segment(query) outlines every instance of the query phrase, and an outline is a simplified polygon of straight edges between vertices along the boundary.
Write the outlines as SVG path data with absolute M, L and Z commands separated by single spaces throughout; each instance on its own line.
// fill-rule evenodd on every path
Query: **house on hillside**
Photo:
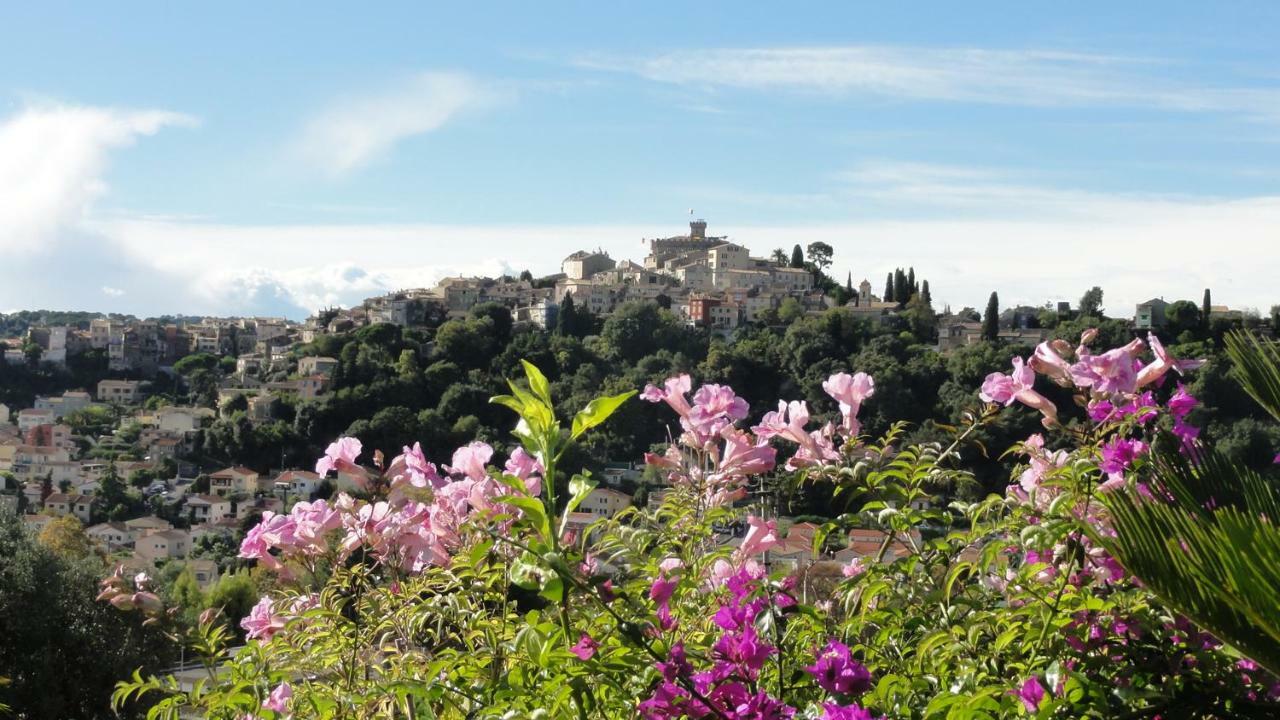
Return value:
M 233 494 L 241 493 L 252 495 L 258 491 L 260 477 L 258 473 L 242 466 L 235 466 L 210 474 L 210 492 L 223 498 Z
M 600 517 L 611 517 L 632 504 L 632 497 L 624 492 L 604 487 L 597 487 L 589 493 L 579 506 L 578 511 Z
M 194 495 L 186 498 L 185 504 L 194 522 L 203 523 L 217 520 L 232 514 L 232 504 L 230 500 L 216 495 Z
M 135 555 L 153 563 L 162 560 L 185 558 L 190 550 L 191 542 L 188 534 L 184 531 L 172 529 L 154 532 L 139 538 L 135 542 Z
M 44 508 L 51 514 L 56 516 L 73 515 L 83 523 L 89 523 L 92 516 L 93 507 L 96 502 L 96 498 L 84 495 L 70 495 L 63 493 L 52 493 L 45 499 Z

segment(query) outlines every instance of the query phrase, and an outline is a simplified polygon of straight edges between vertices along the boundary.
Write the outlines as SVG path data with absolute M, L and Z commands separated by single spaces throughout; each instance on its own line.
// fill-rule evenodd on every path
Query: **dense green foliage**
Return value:
M 62 542 L 55 549 L 36 542 L 13 514 L 0 510 L 0 677 L 7 677 L 10 683 L 0 686 L 0 702 L 13 708 L 23 718 L 48 720 L 93 719 L 109 716 L 109 697 L 115 682 L 140 667 L 158 671 L 172 663 L 177 649 L 156 623 L 143 627 L 142 618 L 95 601 L 104 568 L 98 557 L 64 552 L 71 544 Z

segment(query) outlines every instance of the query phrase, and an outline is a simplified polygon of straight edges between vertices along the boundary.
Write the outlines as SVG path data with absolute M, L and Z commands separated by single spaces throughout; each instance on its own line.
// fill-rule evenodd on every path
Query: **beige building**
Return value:
M 91 521 L 93 507 L 96 501 L 95 497 L 83 495 L 70 495 L 62 493 L 52 493 L 45 500 L 44 509 L 51 514 L 57 516 L 73 515 L 83 523 L 87 524 Z
M 228 499 L 215 495 L 194 495 L 187 498 L 185 503 L 192 518 L 195 522 L 200 523 L 215 521 L 232 514 L 232 503 Z
M 609 488 L 595 488 L 586 496 L 577 511 L 599 517 L 611 517 L 622 510 L 631 506 L 632 502 L 631 496 L 620 491 Z
M 242 466 L 236 466 L 219 471 L 210 475 L 210 493 L 222 497 L 238 493 L 251 495 L 259 491 L 259 473 Z
M 100 381 L 97 388 L 97 399 L 101 402 L 107 402 L 121 404 L 132 404 L 141 399 L 141 382 L 132 380 L 108 380 Z
M 172 529 L 157 531 L 138 538 L 135 542 L 135 555 L 153 563 L 159 560 L 176 559 L 185 558 L 189 552 L 191 544 L 190 537 L 185 531 Z

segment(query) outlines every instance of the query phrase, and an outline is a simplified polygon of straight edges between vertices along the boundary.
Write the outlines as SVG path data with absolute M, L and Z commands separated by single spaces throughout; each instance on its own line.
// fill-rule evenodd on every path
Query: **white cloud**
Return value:
M 976 213 L 950 213 L 927 218 L 905 203 L 897 214 L 880 218 L 804 225 L 748 226 L 716 225 L 711 228 L 765 256 L 773 248 L 824 240 L 836 249 L 836 276 L 852 270 L 856 282 L 866 276 L 878 290 L 886 271 L 910 264 L 930 282 L 935 300 L 955 306 L 983 304 L 990 291 L 998 290 L 1005 305 L 1076 299 L 1091 285 L 1102 285 L 1111 312 L 1127 316 L 1134 304 L 1153 296 L 1198 299 L 1204 287 L 1213 287 L 1215 300 L 1237 307 L 1266 308 L 1280 300 L 1272 279 L 1280 273 L 1280 255 L 1274 251 L 1274 228 L 1280 227 L 1280 196 L 1229 200 L 1111 196 L 1008 184 L 1006 196 L 995 196 Z M 430 286 L 444 276 L 514 274 L 526 268 L 539 275 L 558 271 L 559 260 L 576 249 L 601 247 L 617 258 L 640 258 L 648 251 L 639 238 L 671 235 L 681 228 L 666 226 L 499 226 L 375 225 L 245 226 L 135 221 L 100 226 L 136 258 L 151 258 L 151 275 L 193 290 L 147 312 L 262 313 L 301 317 L 326 304 L 348 305 L 392 289 Z M 943 178 L 939 192 L 953 192 L 969 178 L 1002 177 L 999 173 L 917 166 L 914 178 L 904 169 L 878 168 L 873 174 L 884 177 L 896 173 L 909 184 L 920 177 Z M 1008 209 L 1009 198 L 1022 198 L 1032 206 L 1024 213 Z M 161 250 L 174 244 L 184 247 L 181 257 Z M 245 257 L 253 257 L 254 268 L 243 267 Z
M 103 294 L 109 297 L 119 297 L 125 295 L 126 291 L 125 290 L 108 286 L 102 286 L 101 291 Z
M 193 124 L 191 117 L 163 110 L 131 110 L 61 105 L 29 106 L 0 122 L 0 219 L 0 249 L 10 253 L 48 252 L 67 228 L 77 226 L 84 218 L 93 201 L 108 189 L 102 177 L 111 151 L 134 143 L 139 136 L 152 135 L 167 126 Z
M 831 47 L 796 47 L 688 50 L 641 58 L 588 57 L 577 60 L 579 66 L 632 73 L 654 81 L 693 86 L 797 91 L 840 95 L 861 94 L 903 99 L 1043 107 L 1112 105 L 1182 111 L 1236 112 L 1280 121 L 1280 89 L 1273 87 L 1222 87 L 1163 79 L 1150 73 L 1156 67 L 1167 77 L 1172 64 L 1153 59 L 1051 51 L 861 45 Z
M 455 73 L 425 72 L 379 94 L 344 98 L 334 103 L 311 120 L 303 130 L 296 148 L 310 164 L 332 175 L 342 175 L 365 165 L 388 151 L 403 140 L 439 129 L 464 111 L 486 105 L 494 99 L 494 94 L 466 75 Z

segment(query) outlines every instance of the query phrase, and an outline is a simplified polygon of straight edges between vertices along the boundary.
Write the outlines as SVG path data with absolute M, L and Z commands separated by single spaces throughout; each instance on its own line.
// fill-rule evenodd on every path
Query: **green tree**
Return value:
M 1209 288 L 1205 288 L 1202 299 L 1201 312 L 1202 335 L 1207 334 L 1210 320 L 1212 307 L 1211 300 L 1211 293 Z
M 824 271 L 831 266 L 834 251 L 830 245 L 824 242 L 818 241 L 809 244 L 806 249 L 807 255 L 814 268 L 820 272 Z
M 401 351 L 396 367 L 397 374 L 401 379 L 408 380 L 414 380 L 418 375 L 419 371 L 416 352 L 411 349 L 405 349 Z
M 778 317 L 780 322 L 789 325 L 804 316 L 804 308 L 796 298 L 792 297 L 788 297 L 783 300 L 778 309 Z
M 771 254 L 771 261 L 776 265 L 780 267 L 784 267 L 789 265 L 790 258 L 784 248 L 775 248 Z
M 997 292 L 993 291 L 989 298 L 985 314 L 983 318 L 983 326 L 982 335 L 985 340 L 993 342 L 998 339 L 999 331 L 999 302 Z
M 114 718 L 109 701 L 115 683 L 141 667 L 143 673 L 156 672 L 175 661 L 177 648 L 166 637 L 166 621 L 143 627 L 141 617 L 95 601 L 103 565 L 95 558 L 60 554 L 32 539 L 14 514 L 0 510 L 0 633 L 0 677 L 8 678 L 9 686 L 0 686 L 0 702 L 13 708 L 19 718 L 58 720 L 69 718 Z M 139 708 L 131 707 L 125 710 L 130 715 Z
M 1180 300 L 1169 305 L 1165 311 L 1166 325 L 1164 329 L 1169 336 L 1176 339 L 1180 342 L 1192 341 L 1201 337 L 1203 327 L 1201 311 L 1192 301 Z
M 800 245 L 796 244 L 793 248 L 790 260 L 790 267 L 795 268 L 804 268 L 804 255 Z
M 894 277 L 893 273 L 888 273 L 884 292 L 882 300 L 885 302 L 895 302 L 896 300 L 894 292 L 895 289 L 894 284 Z
M 1082 317 L 1102 317 L 1103 290 L 1098 286 L 1094 286 L 1084 293 L 1079 302 L 1079 315 Z

